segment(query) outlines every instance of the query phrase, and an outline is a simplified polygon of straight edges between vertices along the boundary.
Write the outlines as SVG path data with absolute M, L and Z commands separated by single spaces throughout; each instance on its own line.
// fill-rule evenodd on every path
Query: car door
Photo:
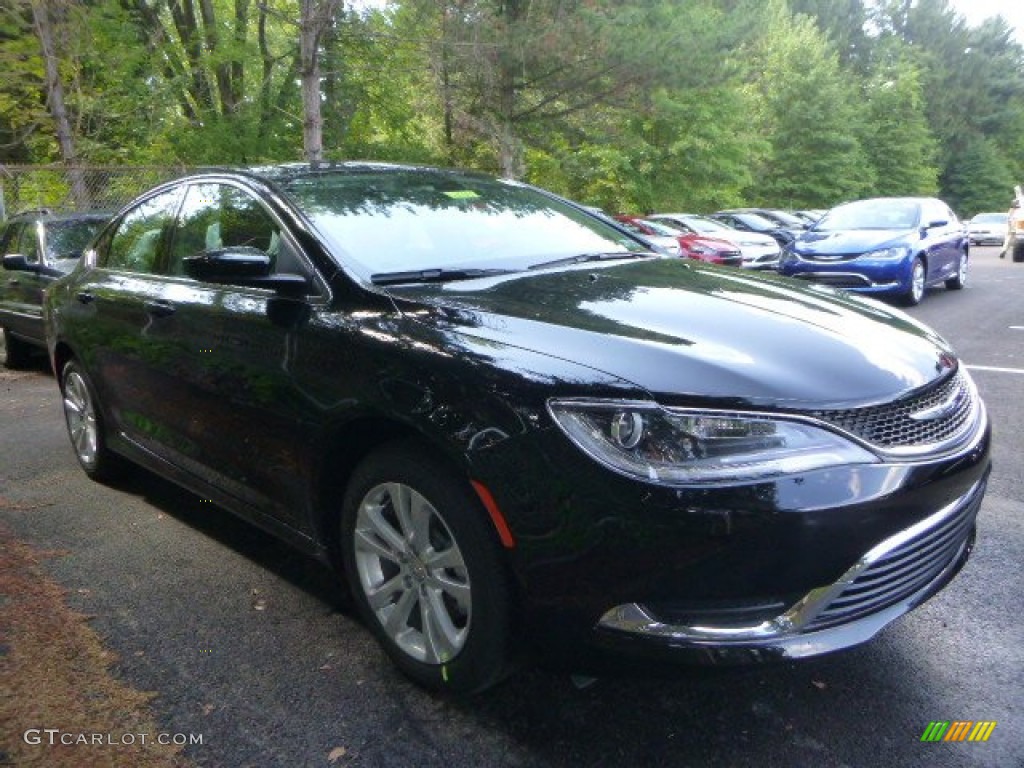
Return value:
M 20 270 L 5 270 L 3 276 L 3 288 L 0 297 L 0 323 L 16 336 L 28 339 L 40 345 L 44 343 L 41 315 L 41 299 L 46 280 L 38 271 Z M 3 244 L 3 255 L 22 255 L 29 265 L 37 269 L 43 267 L 41 245 L 41 225 L 38 221 L 28 219 L 13 224 Z
M 0 264 L 0 327 L 9 327 L 12 316 L 16 312 L 17 303 L 15 296 L 20 280 L 21 272 L 5 270 Z M 5 227 L 0 231 L 0 257 L 15 253 L 21 232 L 25 225 L 24 221 L 16 220 L 7 223 Z
M 75 332 L 85 342 L 79 346 L 88 351 L 83 362 L 90 372 L 109 423 L 115 431 L 147 449 L 158 448 L 165 433 L 160 422 L 161 404 L 168 396 L 166 389 L 152 374 L 169 350 L 151 336 L 152 325 L 161 314 L 162 286 L 155 270 L 164 240 L 174 219 L 183 190 L 176 187 L 150 196 L 127 211 L 101 238 L 97 245 L 92 268 L 84 271 L 76 283 L 72 304 Z
M 311 308 L 321 297 L 285 299 L 269 290 L 201 281 L 186 275 L 185 260 L 215 249 L 243 246 L 260 249 L 270 256 L 276 272 L 314 274 L 278 218 L 249 190 L 228 181 L 191 184 L 187 190 L 169 243 L 161 293 L 164 311 L 149 328 L 149 340 L 169 350 L 153 375 L 164 383 L 159 423 L 166 432 L 160 452 L 181 468 L 254 508 L 301 531 L 309 521 L 303 510 L 309 462 L 303 454 L 319 428 L 318 417 L 294 376 L 294 350 L 318 332 L 310 327 Z
M 961 242 L 963 235 L 962 226 L 953 212 L 943 202 L 936 200 L 924 201 L 922 213 L 922 226 L 926 227 L 927 251 L 929 255 L 929 282 L 937 282 L 953 276 L 957 269 Z

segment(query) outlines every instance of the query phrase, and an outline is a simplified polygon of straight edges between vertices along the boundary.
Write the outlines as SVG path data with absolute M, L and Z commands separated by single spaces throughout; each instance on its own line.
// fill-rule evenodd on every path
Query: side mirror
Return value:
M 21 254 L 8 254 L 3 256 L 2 263 L 5 270 L 12 271 L 19 271 L 37 274 L 40 272 L 40 264 L 28 261 L 27 257 Z
M 286 273 L 271 274 L 272 265 L 270 255 L 260 249 L 247 246 L 234 246 L 209 250 L 199 255 L 185 258 L 183 263 L 185 274 L 194 279 L 212 283 L 268 289 L 287 297 L 300 297 L 305 295 L 309 284 L 307 278 L 301 275 Z
M 271 266 L 271 257 L 262 250 L 247 246 L 230 247 L 213 249 L 184 259 L 184 271 L 190 277 L 202 281 L 231 283 L 238 278 L 257 277 L 264 277 L 270 274 Z

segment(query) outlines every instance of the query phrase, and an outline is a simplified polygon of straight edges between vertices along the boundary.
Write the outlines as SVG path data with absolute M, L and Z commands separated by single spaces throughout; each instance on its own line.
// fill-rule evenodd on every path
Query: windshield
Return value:
M 643 227 L 648 229 L 651 233 L 662 236 L 673 237 L 679 237 L 679 230 L 678 230 L 659 222 L 645 219 L 640 222 Z
M 735 235 L 736 231 L 729 227 L 719 222 L 697 215 L 673 215 L 672 219 L 660 219 L 658 221 L 673 227 L 677 227 L 681 230 L 712 234 L 717 233 L 731 233 Z
M 78 257 L 103 225 L 104 219 L 81 219 L 77 220 L 56 221 L 48 223 L 46 227 L 46 250 L 48 258 L 53 259 Z
M 469 174 L 421 169 L 378 169 L 362 171 L 328 172 L 301 176 L 288 181 L 283 187 L 326 236 L 337 253 L 345 254 L 367 275 L 419 270 L 524 269 L 534 264 L 587 254 L 644 253 L 648 247 L 571 205 L 516 183 Z
M 971 220 L 972 223 L 990 223 L 1006 225 L 1008 217 L 1006 213 L 986 213 L 974 216 Z
M 786 226 L 794 228 L 803 228 L 807 222 L 796 216 L 783 211 L 772 211 L 771 214 L 772 218 L 773 218 Z
M 738 220 L 750 227 L 756 230 L 769 230 L 777 228 L 777 224 L 758 214 L 746 213 L 731 214 Z
M 915 201 L 883 199 L 860 201 L 839 206 L 829 211 L 812 229 L 818 231 L 863 230 L 901 230 L 916 228 L 920 219 L 920 204 Z

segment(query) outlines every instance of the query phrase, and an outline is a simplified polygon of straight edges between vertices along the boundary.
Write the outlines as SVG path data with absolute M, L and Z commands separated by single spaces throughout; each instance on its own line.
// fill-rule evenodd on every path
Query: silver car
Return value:
M 781 250 L 777 241 L 771 236 L 737 230 L 703 216 L 684 213 L 651 214 L 645 218 L 662 222 L 686 232 L 690 232 L 714 237 L 732 242 L 741 249 L 744 268 L 763 270 L 776 270 L 779 264 Z
M 971 245 L 1002 245 L 1006 236 L 1008 220 L 1007 213 L 1003 212 L 986 212 L 975 215 L 967 224 L 968 237 Z

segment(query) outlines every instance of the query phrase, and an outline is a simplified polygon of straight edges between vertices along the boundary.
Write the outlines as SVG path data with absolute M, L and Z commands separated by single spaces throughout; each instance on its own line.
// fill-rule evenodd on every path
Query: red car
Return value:
M 666 236 L 675 238 L 681 247 L 681 256 L 718 264 L 733 266 L 742 266 L 742 255 L 738 246 L 729 241 L 700 234 L 683 231 L 670 227 L 665 224 L 640 217 L 623 215 L 614 217 L 617 221 L 634 229 L 637 233 L 647 237 Z

